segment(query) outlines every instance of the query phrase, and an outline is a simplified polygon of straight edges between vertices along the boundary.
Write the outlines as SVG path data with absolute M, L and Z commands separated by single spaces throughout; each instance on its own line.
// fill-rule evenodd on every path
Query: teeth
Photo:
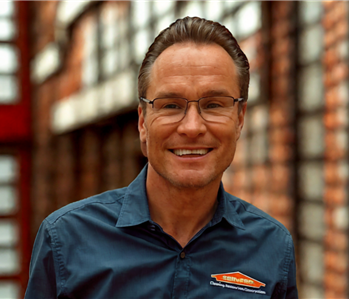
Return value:
M 195 149 L 191 150 L 187 149 L 177 149 L 173 151 L 175 152 L 174 153 L 179 156 L 186 155 L 194 154 L 199 155 L 205 155 L 208 151 L 208 149 Z

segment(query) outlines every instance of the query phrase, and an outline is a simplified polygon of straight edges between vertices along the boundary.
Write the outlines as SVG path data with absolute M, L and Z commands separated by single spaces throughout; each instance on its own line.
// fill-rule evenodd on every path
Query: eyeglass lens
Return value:
M 234 98 L 225 96 L 227 97 L 208 97 L 202 98 L 196 101 L 188 101 L 183 98 L 158 98 L 153 101 L 153 108 L 158 115 L 164 117 L 164 121 L 170 123 L 179 122 L 184 118 L 188 108 L 189 103 L 193 103 L 197 102 L 199 104 L 198 108 L 199 112 L 203 119 L 207 121 L 216 122 L 225 122 L 227 118 L 232 116 L 232 111 L 235 103 Z

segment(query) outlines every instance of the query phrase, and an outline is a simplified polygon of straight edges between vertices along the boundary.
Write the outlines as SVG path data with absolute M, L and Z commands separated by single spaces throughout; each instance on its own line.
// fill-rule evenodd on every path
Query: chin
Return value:
M 216 175 L 212 175 L 208 177 L 201 177 L 197 175 L 199 174 L 193 174 L 187 175 L 183 174 L 180 178 L 176 177 L 164 177 L 170 184 L 180 189 L 200 189 L 205 187 L 216 181 L 220 181 L 221 177 Z

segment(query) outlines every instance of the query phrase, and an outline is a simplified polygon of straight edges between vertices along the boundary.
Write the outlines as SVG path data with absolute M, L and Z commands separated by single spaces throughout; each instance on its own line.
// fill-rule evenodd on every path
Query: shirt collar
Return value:
M 236 211 L 236 198 L 233 196 L 229 194 L 224 190 L 222 182 L 221 181 L 220 186 L 217 197 L 218 203 L 218 205 L 215 213 L 211 221 L 211 226 L 212 226 L 220 222 L 224 218 L 229 224 L 233 226 L 241 229 L 245 229 L 245 227 L 240 217 Z
M 135 226 L 147 222 L 151 220 L 146 192 L 146 179 L 148 166 L 146 165 L 134 181 L 128 186 L 116 225 L 116 227 L 122 227 Z M 225 192 L 221 182 L 217 198 L 218 202 L 217 209 L 211 221 L 211 227 L 221 221 L 223 217 L 230 225 L 243 229 L 245 228 L 240 218 L 235 209 L 234 201 L 234 197 Z
M 147 164 L 137 177 L 127 188 L 124 199 L 116 225 L 116 227 L 125 227 L 138 225 L 151 220 L 150 215 L 146 192 L 146 188 Z

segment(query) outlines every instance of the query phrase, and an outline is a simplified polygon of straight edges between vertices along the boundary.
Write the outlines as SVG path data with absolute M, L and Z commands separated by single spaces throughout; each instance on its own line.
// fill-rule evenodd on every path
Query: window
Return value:
M 259 41 L 261 32 L 261 21 L 262 17 L 261 12 L 261 2 L 237 2 L 225 2 L 222 15 L 222 22 L 233 34 L 237 39 L 242 49 L 246 55 L 250 63 L 250 83 L 247 113 L 245 117 L 245 122 L 243 130 L 237 146 L 236 156 L 232 165 L 225 173 L 223 178 L 227 191 L 238 196 L 264 210 L 268 212 L 266 190 L 267 184 L 260 183 L 266 180 L 268 171 L 266 162 L 268 161 L 268 132 L 269 106 L 267 100 L 262 97 L 260 88 L 261 84 L 260 73 L 262 65 L 259 62 L 258 56 L 262 55 Z M 261 176 L 258 181 L 254 178 Z
M 30 182 L 29 165 L 30 120 L 29 61 L 29 50 L 25 38 L 29 27 L 27 23 L 28 3 L 24 1 L 0 1 L 0 138 L 0 298 L 13 299 L 24 298 L 24 287 L 27 281 L 30 254 L 29 213 L 23 211 L 29 211 L 29 190 Z
M 324 218 L 325 211 L 323 202 L 324 190 L 324 153 L 325 149 L 324 107 L 323 72 L 322 62 L 323 48 L 323 29 L 321 21 L 323 11 L 322 2 L 301 1 L 299 5 L 299 28 L 298 69 L 298 102 L 297 113 L 299 117 L 297 121 L 298 125 L 298 182 L 299 189 L 298 224 L 299 238 L 298 242 L 300 257 L 299 268 L 300 282 L 300 291 L 303 297 L 310 298 L 324 298 L 323 280 L 324 276 L 324 257 L 323 240 L 325 231 Z
M 18 85 L 16 77 L 16 73 L 18 68 L 18 55 L 17 50 L 13 43 L 12 43 L 17 34 L 17 30 L 14 19 L 15 15 L 15 7 L 13 1 L 7 2 L 0 2 L 0 58 L 1 56 L 0 65 L 0 104 L 10 104 L 15 103 L 18 99 Z
M 20 290 L 18 282 L 11 280 L 5 284 L 2 279 L 10 276 L 11 277 L 18 275 L 21 270 L 21 257 L 19 247 L 19 230 L 18 223 L 16 220 L 17 213 L 19 209 L 18 204 L 17 192 L 17 187 L 19 171 L 19 167 L 18 162 L 15 156 L 2 154 L 0 157 L 0 298 L 18 299 Z

